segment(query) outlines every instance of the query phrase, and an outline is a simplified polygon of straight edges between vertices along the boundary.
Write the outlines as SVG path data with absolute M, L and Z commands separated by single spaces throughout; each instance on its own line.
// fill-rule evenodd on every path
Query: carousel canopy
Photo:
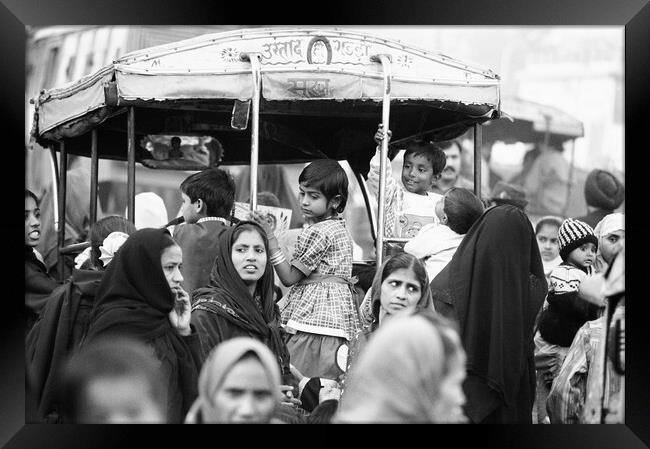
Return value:
M 244 29 L 212 34 L 132 52 L 94 73 L 69 84 L 42 92 L 35 101 L 34 138 L 44 146 L 64 140 L 68 153 L 90 155 L 90 130 L 98 129 L 99 157 L 125 160 L 127 153 L 125 110 L 134 106 L 136 143 L 151 135 L 191 135 L 215 138 L 223 146 L 222 164 L 246 163 L 250 147 L 249 102 L 253 95 L 252 64 L 241 55 L 258 55 L 261 63 L 260 163 L 328 157 L 354 160 L 354 153 L 360 151 L 364 160 L 374 151 L 373 135 L 381 118 L 381 107 L 384 91 L 382 66 L 372 58 L 381 54 L 389 55 L 391 62 L 391 128 L 395 143 L 420 136 L 435 140 L 442 140 L 460 135 L 474 124 L 499 117 L 499 77 L 490 70 L 442 54 L 424 50 L 396 41 L 352 31 L 309 29 Z M 146 159 L 146 152 L 140 143 L 136 160 Z M 234 126 L 235 118 L 244 116 L 243 126 Z

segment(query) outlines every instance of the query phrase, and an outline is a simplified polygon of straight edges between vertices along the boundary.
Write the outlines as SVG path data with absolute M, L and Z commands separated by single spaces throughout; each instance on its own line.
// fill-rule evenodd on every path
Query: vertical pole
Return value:
M 390 108 L 391 76 L 390 56 L 382 54 L 371 57 L 371 61 L 380 62 L 383 70 L 384 88 L 382 106 L 382 122 L 384 134 L 380 151 L 380 170 L 378 200 L 377 236 L 376 243 L 376 270 L 379 271 L 383 262 L 383 257 L 385 226 L 385 207 L 386 199 L 385 195 L 386 183 L 386 175 L 388 156 L 388 142 L 387 133 L 389 130 Z
M 482 134 L 482 129 L 480 124 L 476 123 L 474 125 L 474 191 L 476 195 L 479 199 L 481 198 L 482 176 L 482 160 L 481 156 Z
M 134 107 L 130 106 L 128 110 L 127 124 L 128 142 L 128 168 L 127 191 L 127 199 L 128 203 L 127 212 L 127 217 L 130 222 L 135 223 L 135 142 L 134 119 Z
M 575 157 L 575 138 L 571 140 L 571 160 L 570 164 L 569 177 L 567 185 L 566 198 L 564 207 L 562 212 L 563 216 L 567 216 L 568 209 L 569 209 L 572 190 L 572 186 L 575 184 L 573 179 L 574 175 Z
M 252 70 L 253 88 L 252 115 L 251 140 L 250 185 L 250 211 L 256 210 L 257 205 L 257 183 L 258 171 L 259 149 L 259 111 L 260 101 L 261 79 L 261 66 L 259 54 L 254 53 L 241 54 L 241 59 L 250 61 Z
M 551 118 L 548 114 L 544 116 L 545 123 L 544 142 L 544 146 L 545 150 L 549 148 L 548 147 L 550 143 L 550 128 Z
M 63 282 L 65 273 L 64 266 L 64 261 L 63 254 L 59 251 L 64 247 L 65 237 L 66 216 L 65 212 L 66 208 L 67 172 L 67 151 L 65 147 L 65 143 L 61 140 L 60 145 L 60 173 L 59 177 L 60 181 L 59 198 L 59 216 L 58 239 L 57 263 L 59 270 L 59 280 Z
M 58 234 L 59 209 L 58 211 L 59 204 L 58 193 L 59 181 L 58 164 L 57 159 L 56 152 L 52 144 L 49 148 L 50 152 L 50 162 L 52 173 L 52 192 L 53 206 L 54 228 Z
M 92 130 L 91 139 L 91 173 L 90 196 L 90 226 L 93 226 L 97 219 L 97 199 L 98 177 L 98 159 L 97 136 L 97 130 L 96 128 Z

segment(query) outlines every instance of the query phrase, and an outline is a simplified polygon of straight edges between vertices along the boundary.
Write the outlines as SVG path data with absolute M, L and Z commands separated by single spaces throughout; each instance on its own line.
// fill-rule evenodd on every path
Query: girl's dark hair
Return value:
M 299 183 L 303 183 L 307 187 L 316 189 L 322 192 L 328 202 L 338 195 L 341 200 L 339 205 L 336 210 L 337 213 L 342 213 L 347 203 L 348 191 L 348 179 L 344 170 L 336 160 L 328 159 L 320 159 L 314 161 L 304 168 L 299 177 Z
M 99 247 L 103 244 L 104 239 L 113 232 L 122 232 L 128 235 L 130 235 L 136 231 L 135 225 L 123 217 L 119 216 L 109 216 L 101 219 L 94 223 L 89 232 L 91 247 L 91 254 L 90 259 L 92 267 L 99 269 L 104 269 L 103 262 L 99 258 L 101 254 Z
M 166 388 L 159 372 L 158 363 L 152 351 L 146 346 L 138 341 L 124 337 L 101 338 L 81 348 L 80 352 L 75 352 L 66 362 L 61 373 L 60 394 L 59 399 L 62 406 L 63 421 L 73 423 L 78 421 L 84 417 L 79 415 L 85 399 L 87 386 L 93 381 L 100 378 L 139 377 L 148 383 L 150 397 L 155 401 L 164 413 L 166 413 L 164 402 Z
M 374 325 L 378 325 L 378 317 L 381 294 L 381 286 L 384 280 L 392 273 L 400 269 L 412 270 L 420 284 L 421 296 L 417 305 L 416 310 L 421 310 L 422 306 L 432 303 L 430 286 L 427 272 L 421 261 L 416 257 L 408 253 L 400 253 L 385 261 L 373 280 L 371 297 L 372 307 L 372 313 L 374 317 Z
M 318 404 L 307 418 L 307 424 L 330 424 L 333 416 L 337 410 L 339 405 L 339 401 L 335 399 L 328 399 Z
M 540 219 L 535 226 L 535 234 L 539 233 L 541 229 L 544 225 L 551 225 L 557 227 L 558 231 L 561 226 L 563 221 L 560 217 L 552 216 L 545 216 Z
M 431 142 L 419 139 L 416 140 L 410 141 L 407 146 L 404 154 L 404 158 L 409 155 L 418 156 L 422 156 L 428 159 L 431 163 L 434 176 L 440 174 L 446 165 L 446 156 L 442 150 L 451 145 L 451 142 L 447 143 L 446 142 L 438 143 Z
M 469 189 L 457 187 L 452 187 L 444 194 L 444 212 L 448 220 L 447 225 L 455 232 L 459 234 L 466 234 L 479 217 L 484 213 L 484 206 L 480 199 Z
M 27 189 L 25 189 L 25 198 L 31 197 L 35 202 L 38 207 L 39 205 L 39 200 L 35 193 Z

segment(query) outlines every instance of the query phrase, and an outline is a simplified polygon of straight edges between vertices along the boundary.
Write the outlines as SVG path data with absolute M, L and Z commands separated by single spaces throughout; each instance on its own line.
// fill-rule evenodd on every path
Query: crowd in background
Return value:
M 88 249 L 62 267 L 57 265 L 54 233 L 40 212 L 50 201 L 25 190 L 25 227 L 27 422 L 134 423 L 219 423 L 242 422 L 287 423 L 425 422 L 430 423 L 589 423 L 598 410 L 595 387 L 601 369 L 609 370 L 604 386 L 615 400 L 623 397 L 615 373 L 625 372 L 619 358 L 603 354 L 604 319 L 624 310 L 624 214 L 617 212 L 625 198 L 623 183 L 603 169 L 590 172 L 584 191 L 589 210 L 581 217 L 561 217 L 565 195 L 564 173 L 555 150 L 545 148 L 514 183 L 493 179 L 480 199 L 472 191 L 474 183 L 461 175 L 461 142 L 413 141 L 406 145 L 400 179 L 386 179 L 386 236 L 407 236 L 408 243 L 391 247 L 383 264 L 363 272 L 353 266 L 353 240 L 342 214 L 348 199 L 348 177 L 336 160 L 317 160 L 307 165 L 298 178 L 298 205 L 306 224 L 288 245 L 262 214 L 253 211 L 245 221 L 233 217 L 236 182 L 227 171 L 213 167 L 189 176 L 180 186 L 182 224 L 169 225 L 161 198 L 148 192 L 137 195 L 135 224 L 118 215 L 101 218 L 89 228 L 83 203 L 70 202 L 70 239 L 89 242 Z M 380 146 L 369 164 L 368 186 L 378 194 Z M 35 248 L 47 235 L 49 249 L 43 256 Z M 375 136 L 378 145 L 391 134 L 380 127 Z M 273 199 L 273 192 L 264 192 L 259 199 Z

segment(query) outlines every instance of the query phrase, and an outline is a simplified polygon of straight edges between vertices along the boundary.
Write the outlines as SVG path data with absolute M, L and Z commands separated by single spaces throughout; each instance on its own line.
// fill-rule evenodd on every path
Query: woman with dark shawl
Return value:
M 436 311 L 458 322 L 461 339 L 467 355 L 467 377 L 464 388 L 467 399 L 465 411 L 472 423 L 531 423 L 535 389 L 534 343 L 533 336 L 535 318 L 543 302 L 547 288 L 542 262 L 532 226 L 525 214 L 515 206 L 503 205 L 488 209 L 469 230 L 450 262 L 430 284 Z
M 291 377 L 289 363 L 289 353 L 281 336 L 279 308 L 274 301 L 274 273 L 268 253 L 268 242 L 265 231 L 254 222 L 243 221 L 221 233 L 217 254 L 207 287 L 195 289 L 192 295 L 192 323 L 196 328 L 200 338 L 201 350 L 201 362 L 205 361 L 211 350 L 221 342 L 236 337 L 243 336 L 252 337 L 265 343 L 277 357 L 286 384 Z
M 90 342 L 100 336 L 119 335 L 134 338 L 151 346 L 154 354 L 160 363 L 161 374 L 167 378 L 167 418 L 169 423 L 181 423 L 197 394 L 198 362 L 198 335 L 190 328 L 190 310 L 189 295 L 179 286 L 182 279 L 179 269 L 182 258 L 180 247 L 175 243 L 167 230 L 146 228 L 135 232 L 129 237 L 116 254 L 105 273 L 98 290 L 85 342 Z
M 28 389 L 31 393 L 37 409 L 27 415 L 28 422 L 56 422 L 61 418 L 58 411 L 57 398 L 60 389 L 58 383 L 63 363 L 82 341 L 90 318 L 97 291 L 100 285 L 102 277 L 116 249 L 120 247 L 128 236 L 136 231 L 134 224 L 120 216 L 108 216 L 97 221 L 90 229 L 90 257 L 85 268 L 74 268 L 71 277 L 47 297 L 45 305 L 38 319 L 26 337 L 25 346 L 27 376 L 30 381 Z

